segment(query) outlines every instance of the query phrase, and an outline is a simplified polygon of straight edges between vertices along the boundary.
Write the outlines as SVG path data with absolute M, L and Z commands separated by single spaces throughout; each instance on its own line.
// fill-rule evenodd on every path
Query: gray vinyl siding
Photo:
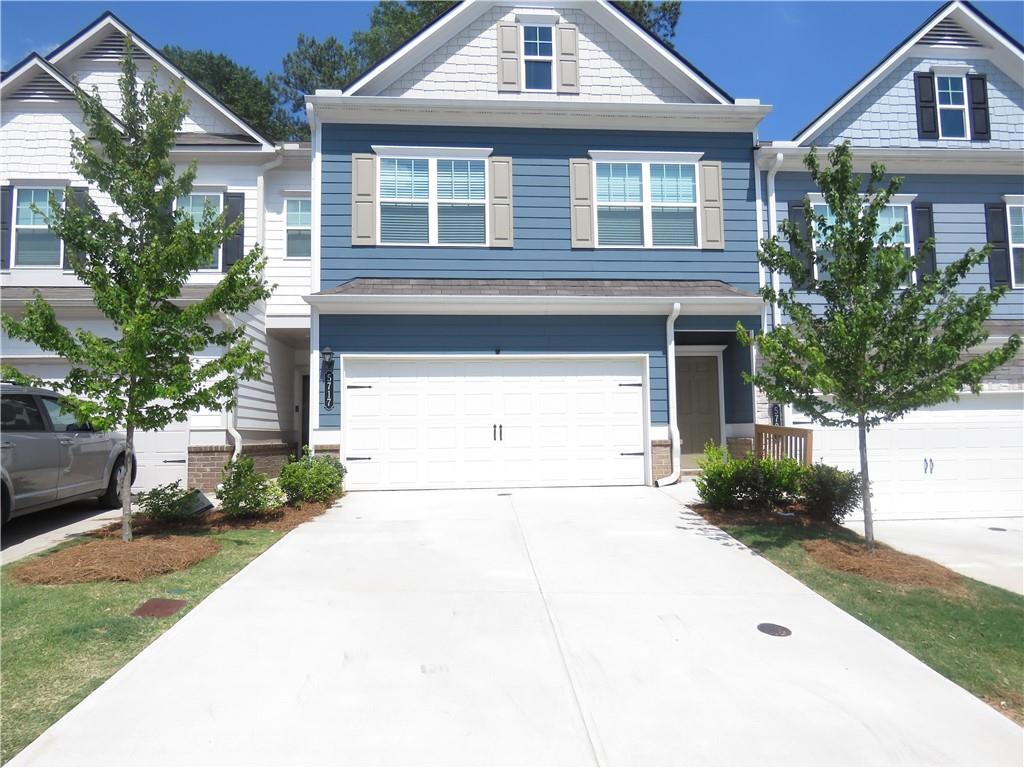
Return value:
M 757 291 L 758 280 L 751 134 L 733 134 L 438 127 L 328 124 L 323 129 L 321 285 L 326 290 L 354 277 L 391 277 L 673 279 L 720 279 L 745 290 Z M 514 248 L 419 246 L 415 247 L 376 246 L 356 247 L 351 246 L 351 153 L 372 151 L 371 144 L 456 147 L 461 146 L 490 147 L 495 155 L 513 158 Z M 701 151 L 704 159 L 722 161 L 726 248 L 722 250 L 644 249 L 571 249 L 570 240 L 568 159 L 586 157 L 591 149 Z
M 937 265 L 940 269 L 950 264 L 971 248 L 982 248 L 986 242 L 986 232 L 984 207 L 986 203 L 1003 203 L 1003 195 L 1024 195 L 1024 179 L 1018 176 L 936 175 L 906 175 L 900 193 L 917 194 L 916 202 L 933 204 Z M 801 173 L 779 173 L 776 178 L 777 214 L 779 222 L 787 218 L 789 201 L 800 201 L 813 187 L 808 175 Z M 992 319 L 1009 320 L 1024 319 L 1024 289 L 1011 289 L 993 312 Z M 962 294 L 969 295 L 990 284 L 988 265 L 986 261 L 970 272 L 960 286 Z M 783 278 L 783 288 L 789 283 Z
M 970 146 L 1024 150 L 1024 88 L 986 59 L 916 58 L 905 59 L 879 82 L 807 143 L 820 146 L 837 144 L 849 139 L 855 146 L 876 147 L 961 147 Z M 961 140 L 918 139 L 913 73 L 931 70 L 932 66 L 946 66 L 960 64 L 968 66 L 973 71 L 987 76 L 991 131 L 991 139 L 969 143 Z

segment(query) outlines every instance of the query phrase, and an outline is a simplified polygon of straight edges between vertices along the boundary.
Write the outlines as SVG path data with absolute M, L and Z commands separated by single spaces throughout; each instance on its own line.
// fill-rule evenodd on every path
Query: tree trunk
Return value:
M 130 423 L 125 431 L 127 437 L 123 476 L 121 481 L 120 494 L 122 509 L 122 541 L 127 542 L 132 541 L 131 503 L 131 483 L 132 469 L 134 462 L 134 447 L 133 443 L 134 433 L 134 428 Z
M 859 435 L 859 449 L 861 473 L 861 485 L 865 535 L 869 549 L 874 549 L 875 544 L 873 526 L 867 447 L 867 429 L 864 416 L 860 415 L 858 427 Z

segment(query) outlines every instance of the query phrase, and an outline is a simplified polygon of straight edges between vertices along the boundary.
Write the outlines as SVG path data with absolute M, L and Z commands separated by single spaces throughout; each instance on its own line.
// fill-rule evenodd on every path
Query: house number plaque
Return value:
M 324 406 L 327 411 L 332 410 L 334 405 L 334 374 L 333 367 L 324 369 Z

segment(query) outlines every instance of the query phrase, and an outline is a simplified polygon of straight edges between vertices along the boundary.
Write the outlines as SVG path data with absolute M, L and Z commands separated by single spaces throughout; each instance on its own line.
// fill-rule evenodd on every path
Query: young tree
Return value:
M 990 247 L 972 250 L 945 267 L 915 275 L 918 265 L 906 249 L 902 223 L 879 228 L 880 217 L 903 180 L 894 177 L 884 184 L 885 168 L 874 163 L 867 181 L 853 171 L 853 154 L 846 143 L 828 153 L 828 167 L 822 167 L 813 148 L 805 162 L 828 207 L 828 215 L 817 213 L 807 198 L 804 203 L 805 228 L 790 219 L 778 227 L 792 247 L 783 247 L 776 236 L 763 241 L 759 259 L 767 269 L 789 275 L 791 287 L 774 290 L 769 284 L 760 293 L 767 303 L 778 303 L 789 322 L 755 338 L 741 327 L 737 329 L 741 341 L 758 345 L 758 372 L 746 379 L 776 400 L 791 404 L 823 425 L 858 428 L 866 539 L 872 547 L 874 542 L 866 437 L 870 429 L 914 410 L 956 399 L 965 388 L 976 394 L 984 377 L 1014 356 L 1022 343 L 1016 334 L 998 348 L 980 354 L 973 351 L 989 336 L 983 325 L 1006 289 L 980 290 L 968 296 L 957 289 L 970 270 L 988 259 Z M 930 239 L 923 250 L 934 253 Z
M 72 137 L 72 165 L 78 174 L 111 200 L 116 211 L 103 218 L 93 201 L 82 202 L 67 193 L 63 205 L 51 196 L 46 223 L 63 242 L 76 278 L 92 289 L 97 309 L 113 324 L 112 337 L 63 326 L 41 293 L 25 305 L 20 321 L 4 314 L 2 324 L 9 336 L 30 342 L 65 359 L 72 367 L 63 382 L 46 384 L 60 391 L 62 404 L 81 421 L 102 429 L 124 428 L 128 444 L 121 487 L 122 539 L 131 541 L 130 492 L 135 431 L 160 429 L 200 408 L 219 409 L 233 405 L 238 377 L 250 379 L 263 375 L 263 354 L 254 348 L 242 329 L 225 322 L 222 330 L 212 324 L 215 317 L 227 318 L 270 296 L 263 278 L 264 258 L 259 246 L 237 260 L 204 299 L 185 305 L 177 301 L 192 272 L 209 263 L 211 255 L 243 225 L 240 218 L 230 223 L 208 207 L 199 222 L 183 211 L 172 213 L 174 200 L 190 193 L 196 173 L 194 162 L 180 174 L 169 156 L 187 109 L 180 82 L 174 90 L 159 91 L 154 76 L 140 84 L 128 42 L 122 64 L 120 125 L 111 118 L 96 93 L 78 95 L 89 135 Z M 4 376 L 25 383 L 42 383 L 5 366 Z M 196 361 L 197 353 L 222 348 L 220 356 Z

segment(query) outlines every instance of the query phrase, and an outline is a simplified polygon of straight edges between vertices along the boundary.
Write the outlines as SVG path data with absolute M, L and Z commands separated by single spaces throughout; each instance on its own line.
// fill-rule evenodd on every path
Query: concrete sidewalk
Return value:
M 11 765 L 902 765 L 1021 765 L 1022 729 L 730 538 L 685 510 L 668 492 L 642 488 L 354 493 L 324 517 L 294 531 L 223 586 L 12 761 Z M 773 638 L 756 630 L 762 621 L 786 625 L 793 635 Z

